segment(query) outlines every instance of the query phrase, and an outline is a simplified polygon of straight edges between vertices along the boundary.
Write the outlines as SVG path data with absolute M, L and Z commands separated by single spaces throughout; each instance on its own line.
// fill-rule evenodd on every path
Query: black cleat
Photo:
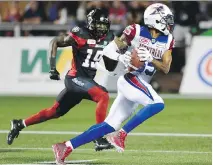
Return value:
M 19 133 L 24 127 L 22 120 L 12 120 L 11 123 L 11 129 L 9 133 L 8 132 L 7 141 L 8 145 L 11 145 L 13 142 L 14 138 L 17 138 L 19 134 Z
M 107 140 L 108 139 L 101 137 L 103 138 L 96 139 L 98 140 L 93 141 L 95 144 L 95 151 L 100 151 L 109 149 L 113 149 L 114 147 L 114 146 L 110 144 Z

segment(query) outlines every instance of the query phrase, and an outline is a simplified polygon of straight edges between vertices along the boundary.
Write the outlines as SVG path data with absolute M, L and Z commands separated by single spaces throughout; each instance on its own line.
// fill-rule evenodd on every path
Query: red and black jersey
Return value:
M 75 44 L 72 45 L 73 53 L 72 67 L 68 73 L 68 75 L 73 76 L 79 76 L 91 78 L 94 78 L 96 73 L 96 67 L 95 63 L 100 61 L 103 55 L 103 50 L 106 45 L 108 45 L 108 43 L 114 39 L 114 35 L 111 31 L 107 33 L 107 35 L 102 38 L 98 40 L 92 37 L 88 29 L 84 27 L 82 28 L 78 27 L 74 27 L 69 33 L 70 36 L 75 40 Z

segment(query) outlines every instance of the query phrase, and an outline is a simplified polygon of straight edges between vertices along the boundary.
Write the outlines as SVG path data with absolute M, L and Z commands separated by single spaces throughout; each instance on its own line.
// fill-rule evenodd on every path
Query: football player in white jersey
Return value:
M 115 38 L 113 42 L 106 46 L 104 50 L 104 54 L 112 59 L 121 61 L 127 66 L 132 66 L 135 70 L 119 77 L 117 84 L 118 90 L 118 94 L 110 109 L 108 116 L 103 123 L 98 124 L 91 127 L 86 131 L 80 135 L 64 143 L 60 143 L 53 145 L 53 149 L 57 164 L 65 164 L 64 161 L 67 156 L 72 152 L 72 150 L 80 146 L 117 130 L 120 130 L 106 138 L 116 147 L 118 151 L 124 151 L 125 146 L 124 143 L 127 134 L 146 120 L 164 109 L 164 103 L 162 98 L 157 94 L 149 83 L 156 70 L 160 70 L 166 74 L 169 72 L 172 59 L 171 55 L 174 44 L 174 39 L 171 33 L 172 33 L 174 25 L 174 18 L 172 12 L 166 5 L 158 3 L 148 6 L 144 13 L 144 20 L 145 26 L 142 26 L 135 24 L 128 26 L 124 31 L 123 35 L 119 38 Z M 141 61 L 145 61 L 145 64 L 140 68 L 136 68 L 130 64 L 130 59 L 128 50 L 124 55 L 119 54 L 118 51 L 127 47 L 136 49 L 139 57 Z M 131 116 L 138 104 L 143 105 L 143 108 L 136 113 L 124 126 L 121 130 L 120 127 L 123 122 Z

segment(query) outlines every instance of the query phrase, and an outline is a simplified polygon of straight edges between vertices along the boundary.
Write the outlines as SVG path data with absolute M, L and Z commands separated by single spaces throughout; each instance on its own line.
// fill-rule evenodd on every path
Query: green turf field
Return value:
M 208 165 L 212 164 L 212 147 L 211 137 L 172 137 L 173 133 L 198 134 L 211 134 L 211 123 L 212 119 L 211 110 L 211 100 L 185 100 L 181 99 L 173 100 L 166 99 L 165 102 L 166 106 L 164 111 L 144 123 L 133 132 L 140 133 L 171 133 L 169 136 L 128 136 L 126 146 L 125 152 L 121 154 L 114 151 L 94 152 L 92 143 L 83 146 L 76 150 L 69 157 L 70 164 L 97 165 L 105 164 L 108 165 Z M 54 157 L 51 148 L 52 144 L 66 140 L 67 140 L 75 135 L 66 135 L 54 134 L 54 132 L 50 135 L 42 134 L 22 134 L 14 141 L 13 145 L 9 146 L 6 143 L 6 134 L 3 130 L 9 130 L 10 126 L 9 121 L 13 118 L 23 118 L 51 105 L 55 98 L 36 97 L 0 97 L 0 164 L 38 164 L 42 162 L 54 162 Z M 42 124 L 29 127 L 24 131 L 84 131 L 95 122 L 95 104 L 88 101 L 83 101 L 82 103 L 73 109 L 65 116 L 59 119 L 46 122 Z M 92 160 L 86 163 L 81 163 L 80 160 Z

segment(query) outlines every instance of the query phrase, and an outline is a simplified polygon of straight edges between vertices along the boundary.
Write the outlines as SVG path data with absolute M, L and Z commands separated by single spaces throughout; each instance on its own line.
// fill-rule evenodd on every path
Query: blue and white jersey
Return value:
M 174 39 L 172 35 L 173 34 L 165 35 L 161 35 L 156 38 L 152 38 L 152 37 L 147 27 L 138 25 L 139 24 L 134 24 L 127 27 L 126 28 L 123 33 L 125 34 L 127 41 L 130 46 L 130 48 L 138 48 L 143 47 L 147 48 L 152 55 L 154 59 L 158 60 L 162 60 L 162 58 L 164 54 L 167 50 L 171 50 L 174 46 Z M 150 63 L 146 62 L 145 61 L 145 65 L 137 71 L 134 71 L 133 74 L 136 74 L 138 77 L 139 78 L 144 80 L 149 83 L 151 80 L 153 76 L 156 71 L 155 67 Z

